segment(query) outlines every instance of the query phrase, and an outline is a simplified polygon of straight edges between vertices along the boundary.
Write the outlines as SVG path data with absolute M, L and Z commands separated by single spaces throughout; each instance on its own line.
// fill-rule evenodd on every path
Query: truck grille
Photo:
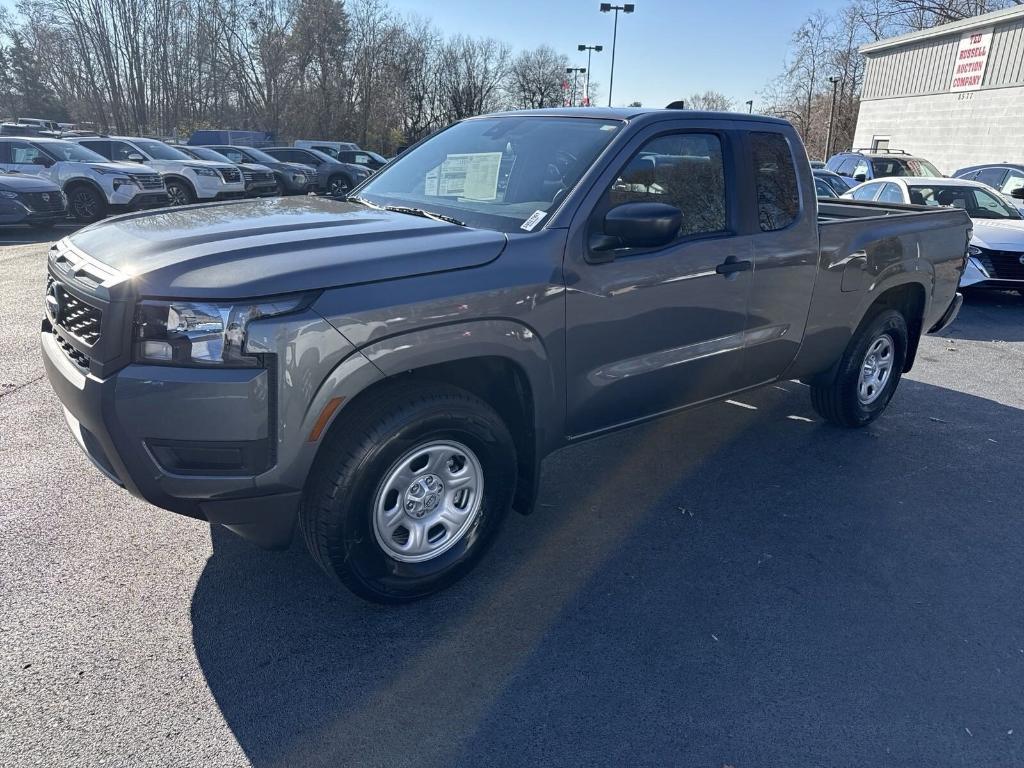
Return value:
M 990 276 L 995 279 L 1006 280 L 1024 280 L 1024 264 L 1021 260 L 1024 256 L 1024 252 L 992 250 L 981 248 L 981 254 L 978 258 Z
M 132 173 L 131 176 L 136 182 L 141 189 L 148 190 L 163 190 L 165 186 L 163 179 L 159 174 L 136 173 Z
M 51 192 L 41 192 L 21 193 L 20 198 L 26 205 L 34 211 L 45 212 L 60 212 L 66 210 L 66 201 L 62 193 L 58 191 Z
M 54 333 L 56 341 L 64 353 L 75 365 L 84 370 L 88 370 L 90 362 L 88 357 L 79 351 L 73 346 L 55 328 Z
M 235 183 L 240 182 L 242 178 L 241 173 L 237 168 L 218 168 L 219 171 L 223 179 L 226 183 Z
M 56 300 L 56 318 L 51 318 L 51 322 L 55 319 L 55 326 L 85 344 L 91 346 L 98 340 L 100 334 L 102 317 L 102 311 L 98 308 L 79 300 L 51 278 L 47 280 L 47 296 L 53 296 Z

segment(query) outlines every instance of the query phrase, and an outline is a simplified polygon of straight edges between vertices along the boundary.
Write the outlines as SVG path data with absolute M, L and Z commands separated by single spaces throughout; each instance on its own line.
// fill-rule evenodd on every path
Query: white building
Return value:
M 932 162 L 947 175 L 964 166 L 992 162 L 1024 163 L 1024 6 L 1019 6 L 880 41 L 860 48 L 867 61 L 854 145 L 855 149 L 883 149 L 902 150 Z

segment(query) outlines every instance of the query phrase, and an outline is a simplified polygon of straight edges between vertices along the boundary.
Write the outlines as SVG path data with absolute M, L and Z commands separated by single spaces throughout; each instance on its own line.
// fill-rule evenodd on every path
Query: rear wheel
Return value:
M 86 185 L 79 185 L 68 190 L 67 194 L 69 215 L 74 219 L 80 222 L 92 222 L 101 219 L 106 213 L 107 206 L 105 198 L 98 190 Z
M 173 179 L 166 182 L 166 188 L 169 199 L 170 205 L 175 206 L 187 205 L 195 202 L 196 198 L 194 193 L 188 183 L 181 180 Z
M 811 385 L 812 405 L 817 413 L 830 422 L 845 427 L 861 427 L 876 419 L 887 407 L 900 381 L 909 345 L 909 335 L 905 318 L 896 310 L 884 309 L 863 325 L 849 342 L 834 380 L 829 385 Z
M 475 566 L 490 543 L 510 506 L 515 484 L 516 455 L 513 440 L 499 416 L 485 402 L 455 387 L 429 384 L 397 386 L 360 402 L 342 428 L 332 430 L 311 473 L 299 521 L 309 550 L 320 566 L 361 597 L 377 602 L 405 602 L 424 597 L 453 584 Z

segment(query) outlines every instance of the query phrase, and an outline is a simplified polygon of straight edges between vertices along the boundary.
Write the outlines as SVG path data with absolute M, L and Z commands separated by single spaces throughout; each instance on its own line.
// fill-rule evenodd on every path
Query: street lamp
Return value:
M 578 78 L 578 74 L 585 74 L 589 71 L 585 68 L 575 67 L 566 68 L 566 74 L 573 74 L 573 84 L 569 101 L 569 106 L 575 106 Z
M 832 138 L 835 106 L 837 85 L 843 79 L 836 76 L 830 76 L 829 81 L 832 85 L 832 94 L 830 108 L 827 134 L 824 160 L 829 160 L 831 155 Z
M 603 13 L 614 11 L 613 41 L 609 83 L 608 106 L 612 107 L 612 94 L 617 36 L 617 22 L 619 10 L 626 14 L 634 13 L 635 8 L 635 4 L 613 5 L 609 3 L 600 3 L 599 10 Z
M 585 49 L 588 53 L 588 58 L 587 75 L 585 79 L 585 91 L 586 89 L 585 102 L 586 106 L 590 106 L 589 73 L 590 68 L 591 70 L 591 58 L 592 52 L 599 52 L 603 51 L 603 45 L 594 45 L 578 44 L 578 51 L 583 52 Z
M 753 101 L 754 100 L 747 100 L 745 103 L 748 108 L 748 114 L 752 113 Z

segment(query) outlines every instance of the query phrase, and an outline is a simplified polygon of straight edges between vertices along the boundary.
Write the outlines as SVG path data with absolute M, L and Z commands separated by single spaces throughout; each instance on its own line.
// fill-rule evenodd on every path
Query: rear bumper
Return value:
M 957 292 L 946 311 L 928 332 L 932 334 L 940 332 L 953 323 L 958 315 L 963 303 L 963 295 Z
M 223 451 L 223 446 L 268 444 L 272 438 L 266 370 L 212 371 L 191 369 L 154 371 L 152 366 L 131 365 L 103 380 L 75 365 L 61 349 L 54 334 L 44 327 L 40 337 L 44 370 L 62 406 L 70 431 L 81 449 L 104 475 L 136 496 L 172 512 L 224 525 L 262 546 L 272 548 L 287 546 L 291 539 L 301 494 L 296 488 L 257 488 L 256 475 L 263 467 L 250 467 L 241 459 L 240 469 L 220 474 L 189 468 L 170 470 L 156 457 L 169 446 Z M 188 391 L 187 408 L 183 403 L 182 391 Z M 239 456 L 260 455 L 241 450 Z

